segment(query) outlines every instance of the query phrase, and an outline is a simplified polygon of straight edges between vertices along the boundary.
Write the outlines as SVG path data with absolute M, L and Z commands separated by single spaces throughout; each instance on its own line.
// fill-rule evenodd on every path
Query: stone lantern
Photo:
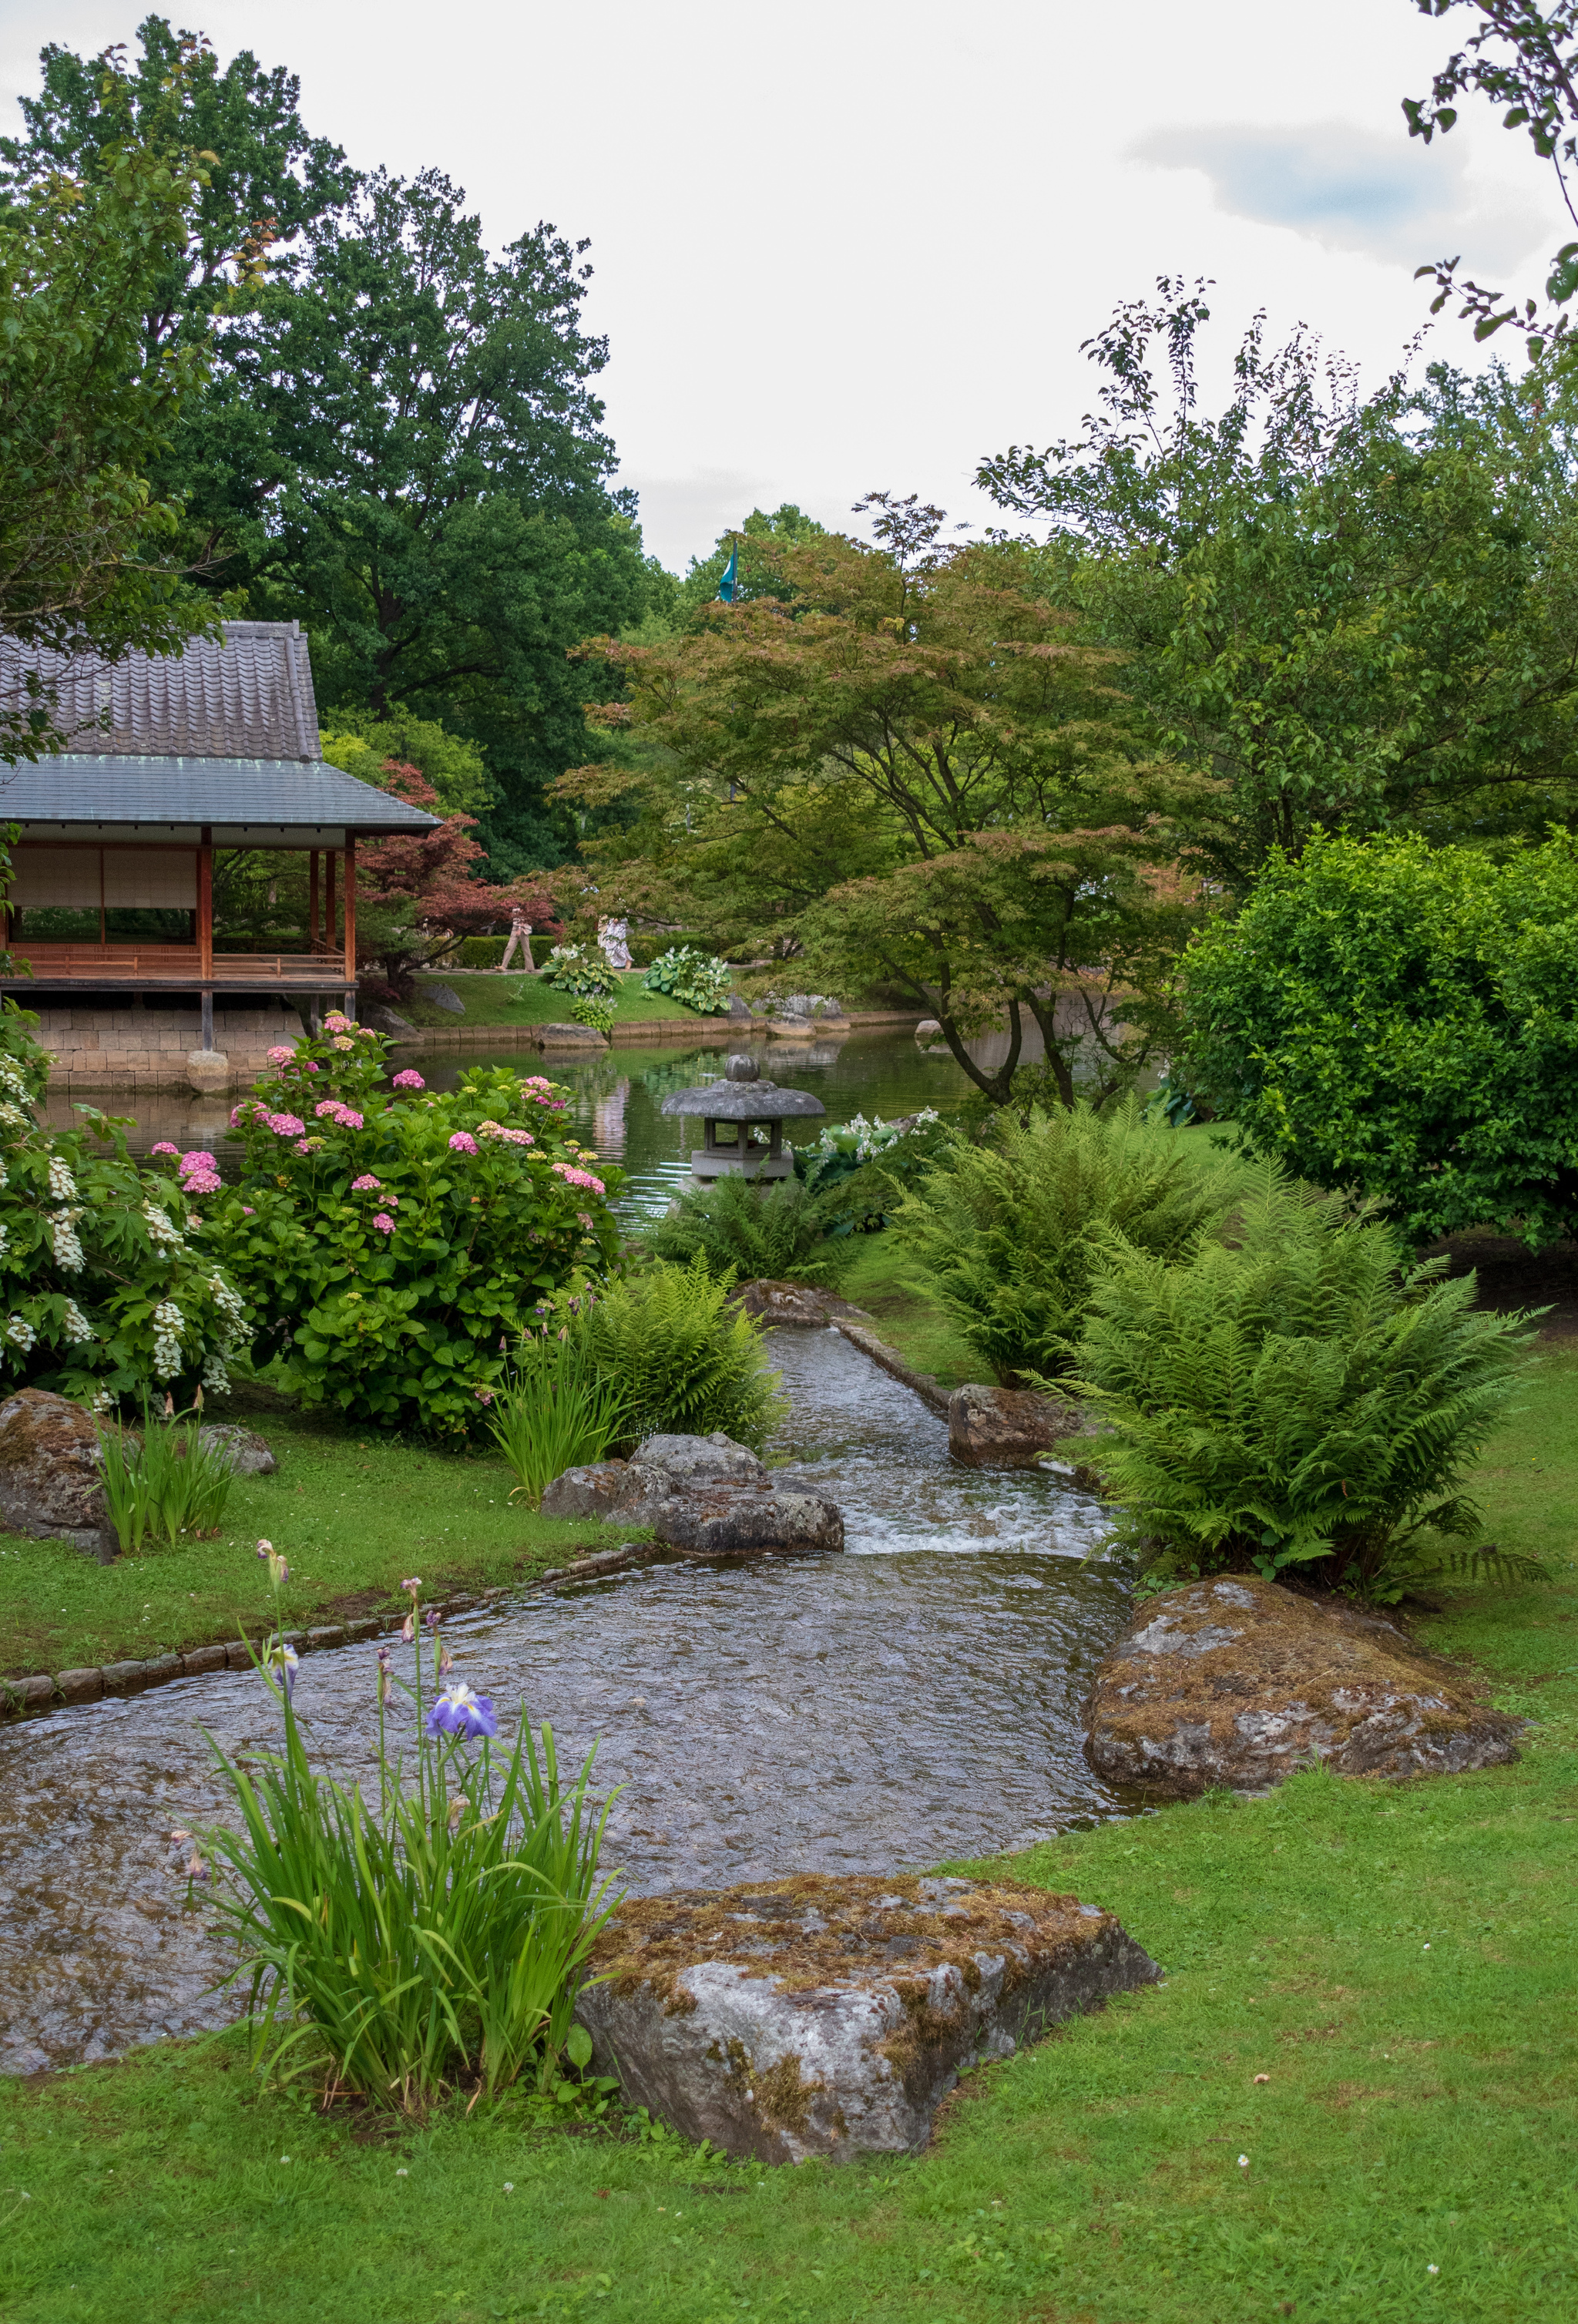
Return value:
M 673 1093 L 661 1102 L 664 1116 L 701 1116 L 704 1125 L 704 1145 L 691 1155 L 693 1174 L 703 1181 L 734 1173 L 751 1178 L 779 1178 L 793 1176 L 793 1159 L 783 1148 L 782 1124 L 787 1118 L 825 1118 L 826 1107 L 811 1094 L 760 1078 L 755 1059 L 740 1054 L 727 1058 L 724 1082 Z

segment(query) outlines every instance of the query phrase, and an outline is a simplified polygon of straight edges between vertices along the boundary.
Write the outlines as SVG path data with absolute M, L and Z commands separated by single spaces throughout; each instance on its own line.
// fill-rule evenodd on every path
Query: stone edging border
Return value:
M 898 1351 L 881 1340 L 873 1330 L 853 1319 L 830 1315 L 831 1326 L 881 1369 L 918 1394 L 934 1413 L 947 1420 L 952 1392 L 942 1386 L 936 1376 L 919 1372 L 909 1365 Z
M 0 1717 L 40 1715 L 60 1708 L 109 1697 L 124 1698 L 189 1675 L 206 1674 L 224 1668 L 244 1670 L 254 1666 L 249 1646 L 239 1638 L 228 1644 L 215 1644 L 144 1660 L 131 1660 L 21 1678 L 0 1677 Z M 662 1545 L 630 1544 L 540 1572 L 515 1584 L 492 1588 L 477 1593 L 457 1593 L 426 1608 L 447 1618 L 560 1582 L 595 1578 L 656 1559 Z M 402 1611 L 285 1633 L 285 1641 L 302 1655 L 399 1631 L 405 1618 Z M 251 1640 L 254 1648 L 268 1632 L 257 1632 Z

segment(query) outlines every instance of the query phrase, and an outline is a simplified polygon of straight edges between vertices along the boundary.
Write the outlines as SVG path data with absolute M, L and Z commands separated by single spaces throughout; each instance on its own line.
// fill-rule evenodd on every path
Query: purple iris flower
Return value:
M 425 1725 L 429 1737 L 446 1733 L 468 1740 L 498 1736 L 498 1724 L 491 1699 L 475 1694 L 465 1683 L 453 1683 L 438 1697 Z

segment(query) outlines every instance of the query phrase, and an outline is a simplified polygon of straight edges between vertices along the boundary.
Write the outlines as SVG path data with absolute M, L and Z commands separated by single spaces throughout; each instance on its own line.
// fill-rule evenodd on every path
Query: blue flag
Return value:
M 734 600 L 738 578 L 738 547 L 737 542 L 733 549 L 729 561 L 722 576 L 718 591 L 718 601 L 732 604 Z

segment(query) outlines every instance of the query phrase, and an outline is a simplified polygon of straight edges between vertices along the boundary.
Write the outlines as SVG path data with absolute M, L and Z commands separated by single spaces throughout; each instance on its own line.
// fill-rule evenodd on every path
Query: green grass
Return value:
M 555 990 L 540 978 L 492 972 L 456 972 L 438 974 L 432 980 L 450 986 L 466 1005 L 464 1018 L 440 1009 L 422 996 L 420 981 L 417 999 L 401 1005 L 401 1013 L 421 1028 L 457 1028 L 466 1025 L 528 1026 L 570 1021 L 574 996 Z M 616 1024 L 635 1024 L 660 1020 L 688 1019 L 699 1025 L 716 1025 L 721 1019 L 703 1017 L 669 996 L 646 991 L 640 972 L 629 972 L 620 979 L 621 991 L 612 1004 Z
M 545 1520 L 508 1501 L 515 1480 L 496 1455 L 430 1451 L 370 1432 L 346 1432 L 334 1420 L 244 1415 L 264 1434 L 281 1465 L 276 1476 L 236 1480 L 220 1538 L 151 1549 L 103 1567 L 66 1544 L 0 1534 L 0 1670 L 9 1674 L 73 1668 L 235 1638 L 239 1618 L 259 1627 L 266 1610 L 254 1542 L 266 1536 L 292 1567 L 284 1601 L 289 1624 L 299 1628 L 401 1604 L 398 1581 L 413 1571 L 422 1573 L 429 1595 L 510 1583 L 563 1561 L 602 1532 L 596 1523 Z
M 987 1368 L 969 1346 L 955 1323 L 922 1285 L 912 1256 L 903 1251 L 891 1231 L 851 1238 L 853 1255 L 838 1274 L 837 1295 L 867 1310 L 874 1317 L 882 1336 L 915 1370 L 934 1374 L 946 1388 L 987 1379 Z
M 736 2166 L 628 2122 L 553 2130 L 520 2113 L 397 2134 L 258 2089 L 236 2035 L 157 2046 L 124 2062 L 13 2084 L 0 2092 L 0 2311 L 17 2324 L 302 2323 L 364 2324 L 598 2317 L 610 2324 L 1267 2324 L 1289 2314 L 1307 2324 L 1526 2324 L 1578 2308 L 1578 2035 L 1572 1892 L 1578 1874 L 1578 1596 L 1573 1515 L 1578 1497 L 1578 1348 L 1552 1349 L 1481 1476 L 1490 1521 L 1505 1543 L 1538 1549 L 1563 1570 L 1552 1589 L 1460 1592 L 1424 1628 L 1429 1642 L 1486 1665 L 1502 1706 L 1536 1720 L 1518 1766 L 1401 1786 L 1305 1775 L 1256 1803 L 1217 1797 L 1066 1838 L 1010 1861 L 1013 1875 L 1110 1906 L 1165 1967 L 1167 1978 L 965 2080 L 925 2155 L 838 2169 Z

